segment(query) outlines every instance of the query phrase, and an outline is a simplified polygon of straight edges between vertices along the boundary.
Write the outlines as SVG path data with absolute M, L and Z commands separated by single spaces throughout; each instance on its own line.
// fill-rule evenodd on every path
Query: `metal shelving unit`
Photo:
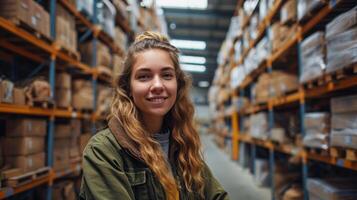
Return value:
M 75 18 L 78 24 L 75 26 L 83 26 L 88 30 L 80 41 L 93 34 L 93 54 L 96 55 L 96 48 L 97 40 L 101 41 L 110 48 L 112 54 L 123 55 L 124 51 L 115 45 L 114 40 L 97 25 L 98 20 L 94 17 L 90 21 L 66 0 L 49 0 L 51 41 L 45 41 L 18 27 L 10 21 L 4 18 L 0 17 L 0 30 L 7 34 L 12 38 L 16 38 L 16 43 L 6 39 L 0 39 L 0 47 L 8 50 L 15 54 L 39 63 L 41 68 L 47 64 L 49 67 L 49 74 L 48 74 L 51 91 L 50 98 L 54 99 L 56 68 L 69 65 L 73 68 L 78 70 L 83 74 L 91 77 L 94 92 L 94 100 L 97 93 L 97 79 L 110 84 L 111 80 L 101 77 L 97 69 L 97 62 L 95 56 L 93 58 L 91 66 L 86 65 L 73 57 L 56 46 L 54 42 L 56 37 L 56 2 L 65 7 Z M 52 169 L 53 161 L 54 125 L 55 119 L 59 118 L 72 119 L 90 119 L 93 123 L 93 132 L 95 132 L 95 122 L 106 118 L 99 116 L 95 112 L 88 114 L 77 111 L 53 108 L 44 108 L 6 104 L 0 103 L 0 113 L 7 114 L 31 116 L 37 116 L 47 118 L 48 122 L 47 135 L 47 150 L 46 166 L 51 167 L 49 175 L 36 179 L 31 182 L 15 188 L 10 187 L 0 188 L 0 199 L 4 199 L 42 185 L 47 185 L 46 199 L 52 199 L 52 185 L 55 180 L 77 172 L 81 171 L 81 164 L 72 164 L 70 168 L 64 171 L 57 172 Z M 93 5 L 94 12 L 93 16 L 97 14 L 96 0 Z M 95 99 L 93 105 L 93 111 L 96 111 L 96 103 Z M 125 31 L 132 31 L 127 27 Z M 128 34 L 133 34 L 130 32 L 125 32 Z
M 337 81 L 330 81 L 326 84 L 307 89 L 301 84 L 297 92 L 280 97 L 275 97 L 271 98 L 265 103 L 253 104 L 245 108 L 238 112 L 234 112 L 231 117 L 232 131 L 232 160 L 239 160 L 241 145 L 249 144 L 250 148 L 251 170 L 254 176 L 254 161 L 256 157 L 256 147 L 265 148 L 269 153 L 269 165 L 271 192 L 271 199 L 275 199 L 274 177 L 275 157 L 275 152 L 282 153 L 293 156 L 298 156 L 301 160 L 302 187 L 304 192 L 304 199 L 308 200 L 306 181 L 309 175 L 308 170 L 308 165 L 309 161 L 316 161 L 351 170 L 357 171 L 357 163 L 343 158 L 338 158 L 312 153 L 301 147 L 281 144 L 277 144 L 270 140 L 261 140 L 253 138 L 251 136 L 243 134 L 243 121 L 246 116 L 262 111 L 268 111 L 269 134 L 274 125 L 274 119 L 275 109 L 294 104 L 298 105 L 298 110 L 301 123 L 300 128 L 302 136 L 305 135 L 305 126 L 303 122 L 306 110 L 306 100 L 333 93 L 337 91 L 351 88 L 357 86 L 357 76 L 354 75 Z M 271 73 L 274 65 L 282 56 L 286 52 L 297 45 L 298 56 L 298 77 L 300 77 L 301 71 L 301 53 L 300 44 L 303 38 L 328 16 L 334 12 L 335 8 L 349 2 L 345 0 L 331 1 L 323 7 L 309 20 L 305 23 L 298 26 L 298 31 L 275 52 L 262 61 L 257 69 L 247 75 L 241 85 L 230 92 L 232 98 L 246 96 L 244 91 L 249 90 L 249 87 L 258 76 L 263 72 Z M 231 70 L 241 65 L 251 49 L 255 47 L 262 37 L 264 32 L 269 36 L 269 31 L 272 19 L 279 11 L 284 1 L 278 0 L 265 17 L 258 26 L 258 36 L 255 40 L 250 42 L 249 48 L 243 51 L 241 58 L 237 63 L 230 63 Z M 248 20 L 243 22 L 243 29 L 248 26 L 251 17 L 253 13 L 248 16 Z M 233 46 L 231 51 L 230 56 L 234 55 Z M 240 1 L 240 7 L 238 4 L 237 9 L 242 6 L 242 1 Z M 325 80 L 330 75 L 323 75 Z

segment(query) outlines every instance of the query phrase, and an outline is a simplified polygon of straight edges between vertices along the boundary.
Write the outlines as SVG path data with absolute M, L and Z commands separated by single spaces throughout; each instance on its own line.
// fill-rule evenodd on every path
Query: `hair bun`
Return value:
M 134 43 L 140 42 L 146 40 L 157 40 L 157 41 L 169 43 L 169 41 L 167 37 L 160 33 L 151 31 L 146 31 L 142 33 L 137 36 L 136 37 Z

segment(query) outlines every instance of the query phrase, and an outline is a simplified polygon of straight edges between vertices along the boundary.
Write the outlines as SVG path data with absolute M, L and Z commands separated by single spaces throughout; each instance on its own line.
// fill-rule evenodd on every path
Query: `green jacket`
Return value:
M 91 138 L 84 151 L 83 156 L 83 174 L 80 195 L 80 199 L 93 200 L 110 200 L 114 199 L 133 200 L 166 200 L 165 192 L 163 188 L 152 172 L 148 167 L 140 158 L 138 151 L 116 121 L 110 120 L 108 128 L 101 131 Z M 227 194 L 218 182 L 213 176 L 206 164 L 204 168 L 205 188 L 205 199 L 214 200 L 224 200 L 229 199 Z M 180 188 L 180 200 L 200 199 L 196 193 L 189 193 L 181 184 Z M 183 184 L 181 174 L 177 172 L 174 163 L 174 151 L 170 146 L 170 162 L 173 173 L 178 182 Z

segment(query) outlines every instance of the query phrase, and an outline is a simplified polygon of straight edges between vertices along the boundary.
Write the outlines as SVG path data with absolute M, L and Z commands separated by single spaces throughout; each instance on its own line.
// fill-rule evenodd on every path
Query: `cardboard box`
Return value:
M 60 139 L 60 138 L 62 139 L 67 138 L 67 139 L 71 137 L 72 133 L 72 129 L 71 124 L 67 123 L 69 124 L 61 124 L 57 123 L 59 124 L 55 124 L 55 129 L 54 138 L 56 139 Z
M 357 112 L 357 95 L 350 95 L 352 96 L 347 96 L 332 98 L 331 101 L 331 112 L 334 113 L 344 113 L 353 112 Z
M 69 149 L 70 145 L 70 138 L 55 138 L 54 143 L 54 149 Z
M 25 95 L 24 89 L 20 88 L 14 88 L 13 94 L 13 98 L 14 102 L 12 102 L 16 105 L 24 105 L 26 104 Z
M 111 56 L 109 48 L 104 44 L 100 42 L 97 42 L 97 54 L 93 56 L 95 56 L 96 56 L 97 66 L 105 66 L 110 67 L 111 65 Z M 93 55 L 92 54 L 93 44 L 90 40 L 89 42 L 81 44 L 80 43 L 79 49 L 82 56 L 82 61 L 87 64 L 91 66 L 92 62 Z
M 20 168 L 23 172 L 27 172 L 35 170 L 41 168 L 45 166 L 45 160 L 46 160 L 44 151 L 40 153 L 24 156 L 10 156 L 5 158 L 7 164 L 9 164 L 13 167 L 16 168 Z
M 14 85 L 11 81 L 5 80 L 0 80 L 0 103 L 13 103 L 13 95 Z
M 72 93 L 71 89 L 61 88 L 56 88 L 55 98 L 56 104 L 57 107 L 62 108 L 67 108 L 71 107 L 72 99 Z
M 38 31 L 45 36 L 49 38 L 50 38 L 49 21 L 49 14 L 45 11 L 43 7 L 36 2 L 35 1 L 31 1 L 33 2 L 31 8 L 30 6 L 30 10 L 31 24 L 34 29 Z
M 3 143 L 4 147 L 4 155 L 7 156 L 27 155 L 42 152 L 45 150 L 45 138 L 43 137 L 14 137 L 12 138 L 5 138 Z
M 67 73 L 57 73 L 56 76 L 56 85 L 55 83 L 56 88 L 69 89 L 71 89 L 71 75 Z
M 61 171 L 69 168 L 70 164 L 69 155 L 69 148 L 63 148 L 61 149 L 55 148 L 53 154 L 53 169 L 56 171 Z
M 18 24 L 19 22 L 20 21 L 28 25 L 32 24 L 31 23 L 30 11 L 32 4 L 33 0 L 3 0 L 1 1 L 0 12 L 0 16 L 1 16 L 14 22 Z
M 72 146 L 69 150 L 69 157 L 71 158 L 75 158 L 80 157 L 81 153 L 80 155 L 80 150 L 78 145 L 76 146 Z
M 86 134 L 82 134 L 80 137 L 80 153 L 83 154 L 83 152 L 87 144 L 92 136 L 93 135 L 88 133 Z
M 57 183 L 53 185 L 53 200 L 76 200 L 76 195 L 74 189 L 74 185 L 73 183 L 68 181 L 64 181 L 64 182 Z
M 46 127 L 47 125 L 46 120 L 38 119 L 24 118 L 20 118 L 22 119 L 15 119 L 7 120 L 6 123 L 6 136 L 8 137 L 29 136 L 33 136 L 42 137 L 46 136 Z
M 285 24 L 286 23 L 291 22 L 295 22 L 297 19 L 297 1 L 295 0 L 288 0 L 283 6 L 280 13 L 280 19 L 281 23 Z
M 72 136 L 76 136 L 79 137 L 81 133 L 81 121 L 78 119 L 72 119 L 70 123 L 71 123 L 72 132 Z
M 85 109 L 92 110 L 93 108 L 93 90 L 92 85 L 90 81 L 78 79 L 73 82 L 73 91 L 72 106 L 75 108 L 80 110 Z

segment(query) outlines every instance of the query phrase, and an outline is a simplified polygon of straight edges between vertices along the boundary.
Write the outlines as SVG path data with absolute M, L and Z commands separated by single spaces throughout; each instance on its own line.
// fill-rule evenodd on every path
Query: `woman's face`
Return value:
M 176 101 L 177 91 L 177 83 L 174 65 L 168 52 L 160 49 L 151 49 L 137 54 L 132 70 L 130 79 L 131 93 L 134 103 L 142 113 L 143 117 L 149 119 L 153 117 L 163 117 L 172 107 Z

